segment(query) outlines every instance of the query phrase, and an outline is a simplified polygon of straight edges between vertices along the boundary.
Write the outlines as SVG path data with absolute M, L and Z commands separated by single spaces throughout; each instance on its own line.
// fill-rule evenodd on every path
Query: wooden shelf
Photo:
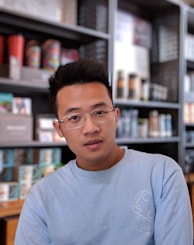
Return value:
M 190 174 L 185 174 L 185 179 L 189 187 L 190 195 L 192 209 L 193 217 L 193 224 L 194 222 L 194 173 L 188 173 Z
M 9 216 L 19 215 L 21 211 L 24 201 L 25 200 L 18 200 L 14 201 L 1 201 L 0 204 L 0 218 L 4 217 Z
M 185 174 L 185 179 L 188 184 L 194 184 L 194 173 L 188 173 L 190 174 Z

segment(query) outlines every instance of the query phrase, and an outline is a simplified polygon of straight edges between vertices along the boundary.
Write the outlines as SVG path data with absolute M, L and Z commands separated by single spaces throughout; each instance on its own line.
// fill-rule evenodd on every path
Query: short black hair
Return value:
M 56 97 L 59 90 L 65 86 L 77 84 L 83 84 L 95 82 L 98 82 L 105 85 L 104 86 L 108 89 L 107 90 L 112 102 L 112 88 L 109 82 L 108 75 L 108 73 L 103 64 L 95 60 L 91 59 L 81 59 L 81 60 L 69 63 L 65 65 L 60 65 L 56 71 L 49 79 L 49 93 L 51 104 L 54 108 L 55 113 L 57 114 L 57 112 Z

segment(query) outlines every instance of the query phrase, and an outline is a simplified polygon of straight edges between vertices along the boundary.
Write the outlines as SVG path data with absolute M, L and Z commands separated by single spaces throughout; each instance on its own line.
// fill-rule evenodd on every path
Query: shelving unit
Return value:
M 100 40 L 105 42 L 107 49 L 104 61 L 109 69 L 110 77 L 114 86 L 116 80 L 115 73 L 114 60 L 118 58 L 113 55 L 114 43 L 113 39 L 116 15 L 119 10 L 124 10 L 125 12 L 144 19 L 150 23 L 152 28 L 153 34 L 152 39 L 154 44 L 150 50 L 150 72 L 152 82 L 159 83 L 168 86 L 169 90 L 168 100 L 164 102 L 154 101 L 142 101 L 136 102 L 123 99 L 115 99 L 115 105 L 121 108 L 137 108 L 141 113 L 146 111 L 148 117 L 148 112 L 154 109 L 164 112 L 170 112 L 173 116 L 173 129 L 174 127 L 173 137 L 169 138 L 147 139 L 117 139 L 118 144 L 126 144 L 130 147 L 141 149 L 146 149 L 149 151 L 158 151 L 170 155 L 184 168 L 184 161 L 182 126 L 182 108 L 181 93 L 183 74 L 182 66 L 183 46 L 181 35 L 185 33 L 184 27 L 185 17 L 185 6 L 171 1 L 161 0 L 156 3 L 152 0 L 146 1 L 141 0 L 135 1 L 119 0 L 117 1 L 103 1 L 107 5 L 108 19 L 108 28 L 107 33 L 99 31 L 78 25 L 74 26 L 38 18 L 30 17 L 24 14 L 19 14 L 14 11 L 10 11 L 0 8 L 0 23 L 2 24 L 0 31 L 6 35 L 8 35 L 16 31 L 21 32 L 27 39 L 32 38 L 38 38 L 43 41 L 46 38 L 54 38 L 60 40 L 63 44 L 73 48 L 87 48 L 87 45 Z M 40 113 L 49 113 L 52 109 L 48 107 L 48 103 L 41 103 L 48 100 L 47 95 L 47 85 L 38 83 L 33 84 L 26 81 L 16 81 L 6 78 L 0 78 L 1 91 L 5 91 L 12 92 L 19 95 L 27 95 L 37 99 L 33 101 L 33 117 Z M 159 38 L 163 33 L 156 31 L 162 28 L 165 28 L 174 35 L 174 43 L 175 47 L 173 47 L 175 58 L 166 58 L 166 60 L 161 62 L 159 56 L 159 50 L 163 47 Z M 56 145 L 55 143 L 42 143 L 32 141 L 26 146 L 45 147 Z M 0 147 L 15 147 L 17 142 L 13 142 L 0 145 Z M 189 9 L 189 17 L 191 24 L 193 20 L 192 10 Z M 16 145 L 22 148 L 26 142 L 21 142 Z M 66 145 L 60 142 L 56 144 L 60 146 Z M 80 0 L 80 5 L 84 2 Z M 171 19 L 171 25 L 168 24 Z M 41 104 L 41 108 L 37 105 Z
M 69 25 L 67 24 L 44 19 L 40 17 L 35 17 L 9 10 L 0 7 L 0 20 L 1 26 L 0 31 L 3 35 L 7 36 L 13 33 L 22 33 L 26 40 L 33 39 L 37 39 L 41 41 L 48 39 L 56 39 L 60 41 L 63 47 L 80 49 L 82 50 L 81 57 L 82 59 L 84 54 L 88 58 L 87 52 L 83 52 L 83 50 L 87 50 L 88 45 L 94 44 L 99 41 L 104 42 L 105 44 L 106 50 L 102 57 L 101 53 L 101 61 L 108 67 L 110 67 L 109 62 L 112 56 L 110 52 L 111 40 L 108 27 L 109 23 L 111 7 L 110 6 L 110 1 L 94 1 L 94 10 L 98 5 L 103 7 L 107 10 L 103 20 L 107 28 L 106 32 L 97 30 L 94 25 L 89 28 L 85 26 L 81 26 L 78 21 L 78 25 Z M 41 113 L 52 113 L 51 107 L 50 109 L 47 95 L 48 87 L 48 83 L 40 83 L 40 81 L 34 82 L 15 80 L 7 78 L 0 78 L 0 88 L 1 92 L 12 92 L 14 95 L 30 97 L 32 100 L 32 113 L 34 118 Z M 0 144 L 0 148 L 9 147 L 15 147 L 16 145 L 19 147 L 34 147 L 63 146 L 67 144 L 63 143 L 42 143 L 34 141 L 26 144 L 23 142 L 15 143 L 17 142 L 12 142 L 4 144 Z M 79 0 L 78 3 L 78 12 L 80 13 L 82 6 L 88 2 Z M 90 59 L 98 55 L 95 49 L 89 55 Z M 64 158 L 71 158 L 72 154 L 70 152 L 70 157 L 67 157 L 68 151 L 67 151 L 63 159 L 65 163 L 66 161 Z M 88 18 L 87 12 L 85 18 Z
M 99 42 L 103 42 L 106 51 L 100 59 L 107 66 L 110 75 L 110 79 L 114 89 L 116 85 L 116 73 L 118 68 L 114 61 L 118 59 L 115 49 L 115 32 L 118 11 L 123 11 L 136 17 L 141 18 L 150 23 L 152 30 L 152 45 L 149 51 L 150 62 L 149 63 L 150 81 L 168 87 L 168 95 L 166 101 L 133 101 L 126 99 L 114 98 L 114 104 L 121 109 L 137 109 L 142 117 L 148 117 L 150 111 L 157 110 L 162 113 L 170 113 L 172 117 L 173 134 L 171 137 L 141 138 L 133 138 L 127 137 L 117 138 L 116 141 L 119 145 L 126 145 L 127 147 L 148 152 L 161 153 L 168 155 L 175 159 L 182 168 L 185 169 L 185 153 L 186 149 L 194 149 L 194 143 L 185 143 L 184 133 L 185 129 L 194 129 L 194 124 L 184 124 L 183 118 L 184 92 L 183 86 L 184 76 L 188 70 L 194 70 L 194 62 L 187 61 L 184 57 L 184 42 L 187 31 L 194 34 L 194 10 L 184 4 L 178 3 L 172 0 L 110 0 L 96 0 L 92 1 L 94 5 L 103 4 L 107 12 L 106 20 L 107 31 L 99 31 L 93 26 L 70 25 L 33 17 L 0 7 L 0 33 L 7 35 L 18 32 L 23 34 L 26 39 L 37 39 L 41 41 L 49 38 L 56 39 L 62 42 L 63 46 L 69 48 L 75 48 L 81 50 L 81 57 L 86 57 L 99 58 L 94 48 L 92 53 L 88 52 L 90 45 L 95 45 Z M 41 113 L 51 113 L 52 109 L 48 106 L 49 104 L 47 93 L 48 87 L 47 83 L 23 81 L 0 77 L 0 92 L 11 92 L 15 95 L 23 97 L 25 96 L 32 98 L 32 113 L 34 118 Z M 59 147 L 63 148 L 62 157 L 62 162 L 65 164 L 75 156 L 69 149 L 65 142 L 54 142 L 42 143 L 34 140 L 27 142 L 12 142 L 0 143 L 0 148 L 36 148 Z M 19 214 L 23 201 L 12 202 L 5 207 L 4 204 L 0 205 L 0 218 Z M 88 2 L 85 0 L 78 0 L 78 13 L 83 5 Z M 127 64 L 134 57 L 125 55 L 123 58 Z M 163 51 L 165 55 L 161 57 Z
M 1 202 L 0 205 L 0 218 L 3 217 L 15 215 L 19 215 L 21 211 L 22 205 L 23 207 L 23 203 L 24 201 L 22 200 L 16 200 L 18 201 L 6 202 Z
M 117 12 L 121 10 L 127 13 L 143 19 L 150 23 L 152 30 L 152 40 L 153 44 L 150 50 L 150 77 L 151 81 L 168 86 L 169 90 L 169 94 L 166 102 L 154 101 L 131 101 L 124 99 L 114 99 L 115 105 L 121 108 L 135 108 L 139 110 L 141 114 L 148 116 L 149 111 L 156 109 L 160 112 L 169 113 L 173 114 L 173 137 L 160 138 L 136 138 L 132 139 L 127 137 L 116 139 L 117 143 L 121 145 L 125 144 L 135 149 L 164 153 L 171 156 L 184 168 L 184 151 L 185 147 L 191 147 L 190 143 L 184 146 L 183 123 L 183 118 L 182 83 L 184 71 L 184 67 L 183 56 L 184 52 L 183 43 L 187 24 L 190 31 L 192 32 L 192 27 L 194 22 L 193 13 L 193 9 L 187 7 L 183 4 L 178 4 L 173 1 L 161 0 L 156 3 L 154 0 L 145 1 L 141 0 L 135 1 L 120 0 L 116 1 L 107 1 L 103 0 L 99 4 L 105 4 L 107 9 L 107 32 L 102 32 L 83 26 L 77 25 L 75 26 L 42 19 L 32 17 L 2 8 L 0 8 L 0 21 L 1 25 L 0 32 L 6 35 L 16 32 L 22 33 L 26 39 L 34 38 L 38 38 L 43 41 L 47 38 L 54 38 L 60 40 L 64 46 L 75 48 L 87 48 L 88 45 L 97 41 L 102 41 L 106 43 L 106 53 L 103 59 L 109 69 L 110 77 L 114 88 L 116 81 L 116 67 L 114 67 L 114 60 L 118 58 L 114 55 L 114 38 Z M 7 78 L 0 78 L 0 91 L 11 92 L 20 96 L 30 96 L 32 100 L 33 117 L 40 113 L 50 113 L 52 109 L 48 107 L 47 88 L 47 84 L 34 83 L 30 83 L 27 81 L 20 81 Z M 73 156 L 64 142 L 56 143 L 42 143 L 35 141 L 26 143 L 24 142 L 13 142 L 0 144 L 0 148 L 17 147 L 47 147 L 54 146 L 64 147 L 65 151 L 62 159 L 65 164 Z M 162 28 L 167 30 L 168 34 L 173 33 L 171 39 L 165 40 L 172 46 L 170 51 L 164 39 L 160 40 L 161 36 L 165 36 L 165 32 L 159 32 Z M 166 46 L 168 48 L 166 52 L 166 60 L 161 61 L 160 51 L 165 50 Z M 190 70 L 194 66 L 192 62 L 187 63 Z M 81 0 L 78 5 L 79 9 L 85 1 Z M 98 0 L 94 3 L 98 5 Z M 172 49 L 174 53 L 172 57 Z
M 183 138 L 182 127 L 182 102 L 181 98 L 182 94 L 182 84 L 183 72 L 181 67 L 183 54 L 183 40 L 181 36 L 185 31 L 183 27 L 183 17 L 185 9 L 184 5 L 175 3 L 172 1 L 163 1 L 163 0 L 156 2 L 151 0 L 147 1 L 140 0 L 134 1 L 118 0 L 117 11 L 123 13 L 123 18 L 130 19 L 132 15 L 135 18 L 139 18 L 147 22 L 151 27 L 151 46 L 149 50 L 149 79 L 151 83 L 158 84 L 168 87 L 168 95 L 166 101 L 134 101 L 123 99 L 119 99 L 115 97 L 115 105 L 122 109 L 137 109 L 140 116 L 148 118 L 150 110 L 158 110 L 159 113 L 170 113 L 172 116 L 172 123 L 173 133 L 172 137 L 142 138 L 135 138 L 129 139 L 125 138 L 117 139 L 117 143 L 126 145 L 130 148 L 150 152 L 162 153 L 170 156 L 173 158 L 184 168 L 184 158 L 182 152 L 182 142 Z M 120 69 L 128 69 L 125 67 L 119 67 L 119 62 L 115 62 L 114 67 L 114 90 L 116 90 L 117 71 Z M 134 64 L 130 61 L 134 58 L 130 56 L 128 51 L 123 58 L 122 64 Z M 119 44 L 115 48 L 115 53 L 114 60 L 121 60 L 117 56 L 119 52 L 118 48 Z M 122 16 L 121 14 L 119 21 L 115 15 L 116 19 L 119 23 Z M 118 39 L 118 35 L 117 30 L 115 30 L 117 36 L 114 38 Z M 120 29 L 124 28 L 121 22 L 120 24 Z M 132 72 L 129 66 L 128 73 Z M 131 33 L 126 34 L 127 39 Z M 122 32 L 119 36 L 122 40 Z M 131 22 L 128 29 L 130 31 Z M 140 60 L 142 58 L 136 57 Z

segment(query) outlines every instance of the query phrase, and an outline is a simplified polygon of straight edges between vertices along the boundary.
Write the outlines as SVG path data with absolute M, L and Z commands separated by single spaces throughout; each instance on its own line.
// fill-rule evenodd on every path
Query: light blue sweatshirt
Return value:
M 190 200 L 187 186 L 181 169 L 176 162 L 170 158 L 159 154 L 149 154 L 127 149 L 123 159 L 110 169 L 99 171 L 88 171 L 78 168 L 74 159 L 54 173 L 44 178 L 32 187 L 26 199 L 20 218 L 15 241 L 15 245 L 130 245 L 192 245 L 193 232 Z

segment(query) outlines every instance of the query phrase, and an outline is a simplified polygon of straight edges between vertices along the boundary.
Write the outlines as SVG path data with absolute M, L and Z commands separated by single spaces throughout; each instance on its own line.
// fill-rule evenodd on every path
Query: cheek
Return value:
M 116 135 L 116 131 L 118 124 L 117 126 L 117 122 L 116 117 L 115 119 L 110 122 L 109 121 L 106 125 L 106 123 L 102 125 L 101 130 L 102 131 L 104 136 L 106 135 L 108 137 L 110 136 L 111 138 L 115 136 Z
M 80 141 L 78 141 L 79 137 L 70 136 L 69 138 L 67 135 L 66 142 L 67 144 L 69 149 L 76 155 L 79 154 L 81 147 Z
M 63 131 L 63 134 L 69 147 L 76 145 L 76 143 L 80 137 L 79 138 L 78 132 L 69 130 L 70 131 Z

